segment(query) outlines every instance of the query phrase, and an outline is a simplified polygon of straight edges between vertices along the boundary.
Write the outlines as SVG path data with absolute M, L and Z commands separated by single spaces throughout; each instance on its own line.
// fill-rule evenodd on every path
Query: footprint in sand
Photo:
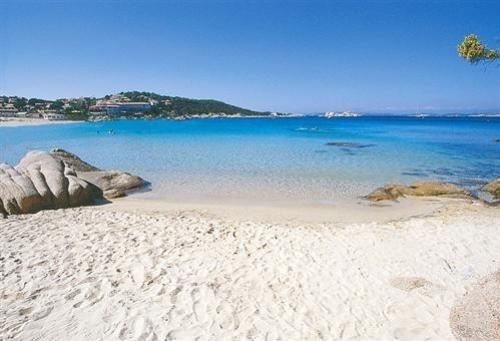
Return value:
M 141 317 L 137 317 L 136 319 L 131 322 L 126 323 L 119 333 L 119 338 L 122 340 L 138 340 L 142 341 L 151 340 L 158 340 L 157 336 L 153 329 L 153 325 L 150 319 L 145 318 Z
M 34 313 L 31 318 L 34 322 L 35 321 L 42 319 L 46 317 L 52 312 L 53 308 L 54 307 L 49 307 L 44 309 L 43 309 Z
M 177 300 L 177 296 L 182 290 L 182 286 L 180 286 L 176 288 L 170 293 L 170 299 L 172 304 L 175 304 Z
M 28 315 L 33 311 L 33 307 L 29 307 L 25 308 L 21 308 L 19 311 L 19 315 L 22 316 Z
M 81 289 L 79 287 L 78 289 L 74 290 L 70 293 L 65 296 L 65 299 L 68 301 L 72 300 L 81 293 Z
M 390 280 L 391 286 L 401 290 L 409 292 L 421 288 L 425 290 L 426 292 L 437 289 L 443 289 L 443 287 L 439 285 L 433 283 L 421 277 L 395 277 Z
M 108 279 L 104 279 L 90 285 L 85 285 L 85 288 L 83 290 L 79 288 L 75 290 L 69 294 L 64 297 L 68 300 L 72 300 L 78 297 L 79 301 L 73 305 L 74 308 L 85 307 L 94 305 L 102 300 L 105 296 L 109 294 L 111 290 L 111 283 Z

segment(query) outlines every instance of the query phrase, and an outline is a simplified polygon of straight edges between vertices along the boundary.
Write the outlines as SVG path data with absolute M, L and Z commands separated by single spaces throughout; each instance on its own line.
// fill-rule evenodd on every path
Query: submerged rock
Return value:
M 352 142 L 327 142 L 326 145 L 328 146 L 332 146 L 344 148 L 357 148 L 359 149 L 371 147 L 376 146 L 373 144 L 364 144 Z
M 500 178 L 495 180 L 494 180 L 487 184 L 481 189 L 484 191 L 490 193 L 494 196 L 495 199 L 500 199 Z
M 113 170 L 103 170 L 89 164 L 81 159 L 77 156 L 69 152 L 62 149 L 53 149 L 51 152 L 52 155 L 71 167 L 75 170 L 78 177 L 85 180 L 101 189 L 105 198 L 110 199 L 126 196 L 127 192 L 146 186 L 147 182 L 137 176 L 124 172 Z
M 420 182 L 415 182 L 409 186 L 406 186 L 398 184 L 389 184 L 375 190 L 366 197 L 368 200 L 376 202 L 387 200 L 396 200 L 401 197 L 410 196 L 443 196 L 461 198 L 467 198 L 471 196 L 468 193 L 462 189 L 452 184 L 440 182 L 428 181 L 418 181 Z
M 74 171 L 49 153 L 34 151 L 27 154 L 15 168 L 4 164 L 0 166 L 0 213 L 5 215 L 12 214 L 33 213 L 45 209 L 53 209 L 73 207 L 91 204 L 102 197 L 102 193 L 97 187 L 86 181 L 77 177 Z

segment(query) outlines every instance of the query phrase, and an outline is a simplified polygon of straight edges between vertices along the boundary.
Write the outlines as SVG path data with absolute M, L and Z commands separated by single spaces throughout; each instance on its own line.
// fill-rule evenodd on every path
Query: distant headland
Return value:
M 281 117 L 290 116 L 290 114 L 254 111 L 211 99 L 195 99 L 173 96 L 167 96 L 149 92 L 130 91 L 109 95 L 99 98 L 93 97 L 63 98 L 51 100 L 13 96 L 0 96 L 0 118 L 23 119 L 43 119 L 53 121 L 67 120 L 72 121 L 97 121 L 121 118 L 154 119 L 158 118 L 175 119 L 226 117 Z

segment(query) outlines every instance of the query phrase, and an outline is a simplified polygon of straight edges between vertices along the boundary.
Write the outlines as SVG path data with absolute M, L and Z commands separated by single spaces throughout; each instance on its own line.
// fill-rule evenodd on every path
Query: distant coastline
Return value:
M 93 121 L 110 120 L 118 118 L 136 118 L 153 119 L 157 118 L 174 119 L 226 117 L 230 118 L 249 117 L 280 117 L 289 116 L 290 114 L 266 111 L 264 112 L 247 109 L 211 99 L 195 99 L 173 96 L 167 96 L 149 92 L 130 91 L 132 92 L 123 92 L 98 98 L 94 97 L 62 98 L 51 100 L 13 96 L 0 96 L 0 118 L 21 119 L 43 119 L 49 121 Z
M 429 113 L 425 112 L 407 113 L 389 113 L 338 111 L 329 111 L 320 113 L 297 114 L 266 111 L 257 111 L 236 106 L 212 99 L 195 99 L 173 96 L 162 95 L 150 92 L 131 91 L 98 97 L 61 98 L 52 100 L 14 96 L 0 96 L 0 126 L 41 125 L 72 121 L 88 121 L 92 122 L 122 119 L 142 119 L 146 120 L 161 119 L 181 120 L 196 119 L 229 118 L 266 118 L 321 117 L 329 119 L 349 119 L 361 117 L 406 117 L 423 119 L 428 118 L 500 118 L 500 113 L 493 112 L 459 113 Z
M 313 117 L 336 118 L 344 118 L 370 117 L 372 118 L 377 117 L 388 118 L 392 117 L 399 118 L 397 117 L 416 118 L 500 118 L 500 113 L 485 113 L 481 112 L 473 113 L 400 113 L 356 112 L 355 113 L 349 112 L 327 112 L 323 113 L 314 113 L 303 115 Z
M 260 119 L 295 118 L 304 117 L 304 115 L 295 114 L 281 115 L 277 116 L 269 115 L 250 115 L 246 116 L 238 115 L 212 114 L 208 114 L 206 115 L 195 115 L 181 116 L 172 118 L 168 117 L 132 117 L 128 116 L 110 117 L 101 117 L 88 120 L 49 120 L 41 118 L 29 118 L 7 117 L 0 117 L 0 127 L 12 127 L 35 126 L 56 125 L 87 122 L 91 123 L 98 122 L 128 120 L 147 120 L 151 121 L 156 120 L 163 120 L 182 121 L 196 119 Z

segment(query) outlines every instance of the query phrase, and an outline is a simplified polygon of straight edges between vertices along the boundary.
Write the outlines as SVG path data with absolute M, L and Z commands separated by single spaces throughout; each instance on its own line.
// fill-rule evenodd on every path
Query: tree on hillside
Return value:
M 463 41 L 457 46 L 458 53 L 460 57 L 466 59 L 469 63 L 474 64 L 481 62 L 492 62 L 500 58 L 500 51 L 495 49 L 489 49 L 479 40 L 477 36 L 473 34 L 468 34 L 470 35 L 465 36 Z

